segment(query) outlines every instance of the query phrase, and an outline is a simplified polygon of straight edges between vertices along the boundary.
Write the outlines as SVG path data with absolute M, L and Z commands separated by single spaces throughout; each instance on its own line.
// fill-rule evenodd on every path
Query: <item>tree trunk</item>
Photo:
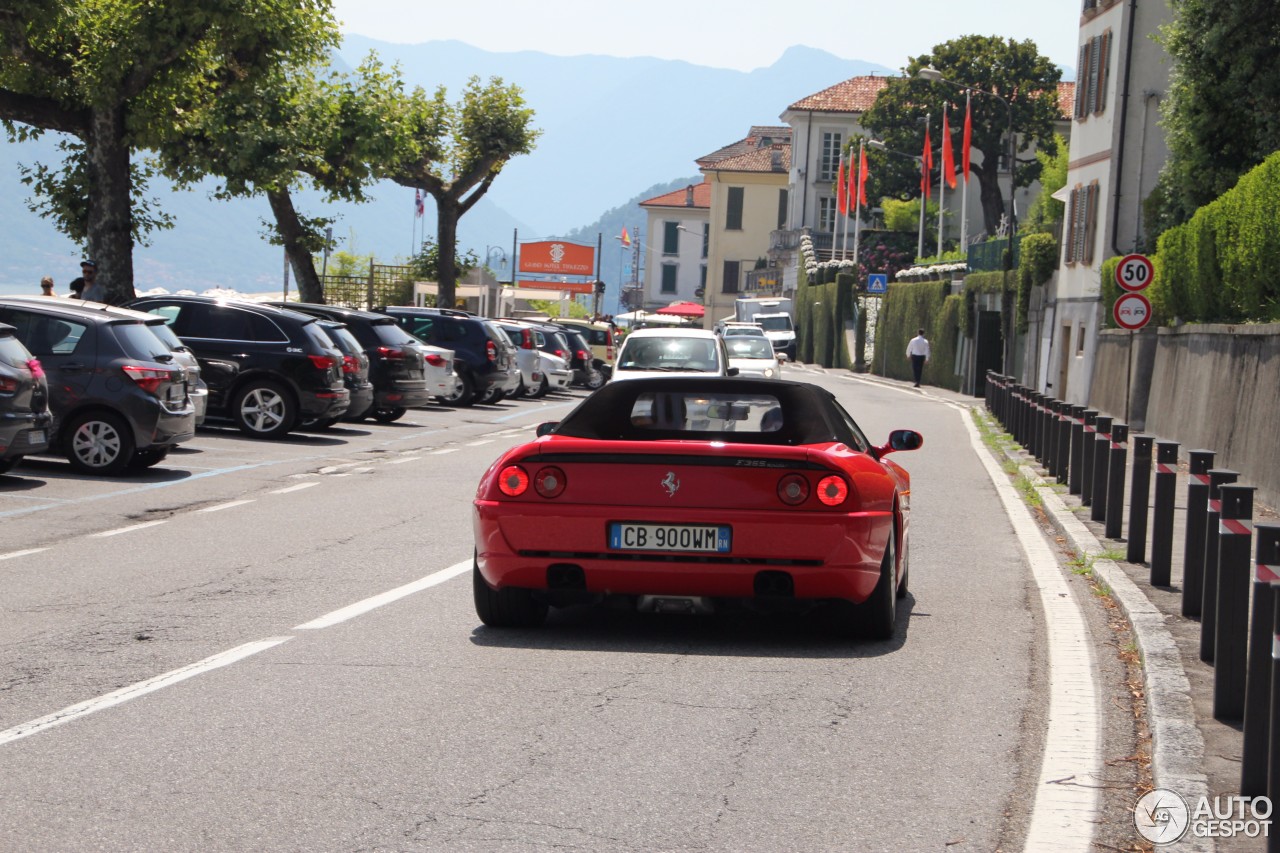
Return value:
M 94 193 L 95 203 L 89 206 L 86 225 L 87 239 L 87 255 L 98 264 L 98 281 L 105 287 L 104 300 L 111 304 L 120 304 L 135 298 L 132 252 L 133 245 L 132 226 L 130 152 L 125 129 L 125 107 L 117 105 L 94 109 L 91 113 L 88 132 L 85 137 L 85 162 L 87 185 Z
M 435 197 L 437 209 L 438 282 L 437 307 L 454 308 L 456 299 L 456 285 L 458 273 L 456 261 L 457 235 L 457 225 L 460 214 L 459 203 L 454 199 L 442 194 Z
M 276 230 L 283 243 L 297 282 L 300 301 L 308 303 L 324 304 L 323 286 L 315 270 L 311 253 L 305 247 L 305 231 L 293 204 L 291 196 L 287 189 L 267 190 L 267 195 L 276 223 Z
M 995 237 L 998 231 L 1002 215 L 1005 211 L 1005 199 L 1001 190 L 999 181 L 998 156 L 992 158 L 993 162 L 991 168 L 974 169 L 973 173 L 978 175 L 980 183 L 980 197 L 983 213 L 984 227 L 989 237 Z

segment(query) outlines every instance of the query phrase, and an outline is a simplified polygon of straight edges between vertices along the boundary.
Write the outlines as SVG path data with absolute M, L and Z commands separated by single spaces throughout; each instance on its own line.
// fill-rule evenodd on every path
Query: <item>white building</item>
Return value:
M 676 301 L 701 302 L 706 287 L 709 244 L 709 220 L 711 200 L 711 185 L 704 181 L 641 202 L 640 206 L 646 210 L 648 242 L 645 246 L 645 281 L 643 293 L 643 309 L 650 312 Z

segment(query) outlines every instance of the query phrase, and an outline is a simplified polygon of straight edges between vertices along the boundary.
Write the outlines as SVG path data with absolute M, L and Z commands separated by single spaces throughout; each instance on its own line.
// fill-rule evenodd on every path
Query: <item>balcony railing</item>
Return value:
M 782 272 L 779 268 L 768 268 L 751 270 L 746 272 L 742 286 L 741 291 L 752 295 L 762 295 L 766 296 L 781 295 L 782 283 Z

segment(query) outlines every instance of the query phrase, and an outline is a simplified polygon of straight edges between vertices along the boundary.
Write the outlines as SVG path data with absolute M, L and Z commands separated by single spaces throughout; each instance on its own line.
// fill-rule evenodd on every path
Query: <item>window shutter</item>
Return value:
M 1100 48 L 1100 61 L 1098 79 L 1098 87 L 1095 98 L 1095 113 L 1103 113 L 1106 108 L 1112 36 L 1110 30 L 1099 36 Z
M 678 267 L 674 264 L 664 264 L 662 267 L 661 292 L 665 294 L 674 294 L 677 290 L 677 277 Z
M 726 260 L 723 264 L 722 292 L 727 294 L 739 292 L 739 272 L 740 262 Z
M 729 187 L 728 192 L 726 218 L 726 230 L 738 231 L 742 230 L 743 213 L 744 187 Z
M 663 255 L 677 255 L 679 252 L 679 223 L 675 221 L 664 221 Z
M 780 230 L 786 228 L 788 203 L 789 194 L 787 188 L 779 189 L 779 199 L 778 210 L 777 229 Z
M 1087 113 L 1097 113 L 1097 102 L 1100 85 L 1100 38 L 1096 37 L 1089 41 L 1089 61 L 1088 68 L 1089 90 L 1089 98 L 1087 104 Z
M 1097 211 L 1100 192 L 1099 184 L 1095 181 L 1088 186 L 1088 199 L 1086 207 L 1085 243 L 1083 257 L 1085 263 L 1089 265 L 1093 264 L 1096 239 Z
M 1077 200 L 1077 189 L 1071 189 L 1069 196 L 1065 221 L 1066 227 L 1066 235 L 1063 241 L 1064 247 L 1064 264 L 1072 264 L 1075 260 L 1075 251 L 1074 247 L 1075 233 L 1075 219 Z
M 1088 70 L 1089 46 L 1087 42 L 1080 49 L 1077 78 L 1078 82 L 1077 87 L 1074 113 L 1076 119 L 1083 119 L 1087 114 L 1087 104 L 1090 96 L 1088 83 L 1089 79 Z

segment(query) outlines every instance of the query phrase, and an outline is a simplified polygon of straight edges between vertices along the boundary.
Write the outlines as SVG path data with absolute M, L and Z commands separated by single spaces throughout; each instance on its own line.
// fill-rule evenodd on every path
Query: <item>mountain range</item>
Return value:
M 407 83 L 433 91 L 441 85 L 455 101 L 469 77 L 498 77 L 521 88 L 542 134 L 533 152 L 509 162 L 486 195 L 459 223 L 459 245 L 481 256 L 492 246 L 494 263 L 518 240 L 565 238 L 592 244 L 603 233 L 602 278 L 609 284 L 622 278 L 623 253 L 609 250 L 624 224 L 633 230 L 645 220 L 637 202 L 699 179 L 693 160 L 743 137 L 752 125 L 775 124 L 786 105 L 852 76 L 896 73 L 873 63 L 842 59 L 814 48 L 791 47 L 771 65 L 748 72 L 705 67 L 682 61 L 590 55 L 563 57 L 532 51 L 494 53 L 451 40 L 404 46 L 349 34 L 335 54 L 335 65 L 354 67 L 373 50 L 388 64 L 398 64 Z M 283 252 L 263 237 L 269 210 L 264 199 L 214 201 L 206 188 L 183 192 L 157 180 L 150 192 L 177 221 L 176 228 L 152 235 L 151 245 L 135 249 L 135 287 L 140 291 L 154 287 L 203 289 L 220 285 L 246 292 L 274 291 L 284 286 Z M 26 207 L 29 190 L 21 183 L 18 164 L 56 163 L 56 133 L 25 143 L 0 143 L 0 292 L 37 292 L 40 276 L 53 275 L 59 293 L 78 272 L 79 248 Z M 371 202 L 363 205 L 324 205 L 315 193 L 299 193 L 299 208 L 308 215 L 339 215 L 334 235 L 342 249 L 393 263 L 415 251 L 424 229 L 429 238 L 434 230 L 434 210 L 428 197 L 425 217 L 415 220 L 412 191 L 386 182 L 373 189 Z M 617 297 L 611 285 L 606 307 Z

